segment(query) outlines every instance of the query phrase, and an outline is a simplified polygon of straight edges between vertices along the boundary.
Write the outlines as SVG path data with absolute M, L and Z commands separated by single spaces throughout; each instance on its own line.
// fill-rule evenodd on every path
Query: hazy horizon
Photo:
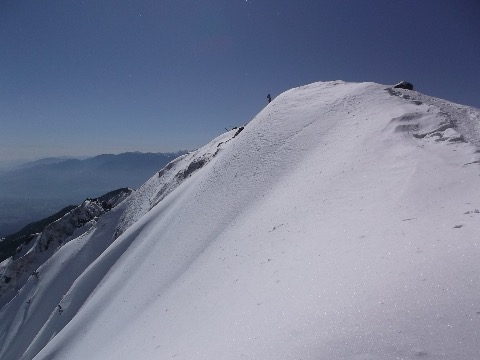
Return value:
M 66 159 L 64 160 L 73 159 L 84 160 L 98 156 L 105 155 L 120 155 L 128 153 L 154 154 L 167 154 L 180 152 L 185 151 L 190 151 L 190 149 L 187 150 L 183 149 L 179 149 L 174 151 L 125 151 L 114 153 L 101 153 L 90 155 L 54 155 L 40 156 L 29 158 L 21 158 L 5 160 L 0 159 L 0 170 L 3 170 L 20 165 L 38 161 L 46 159 Z

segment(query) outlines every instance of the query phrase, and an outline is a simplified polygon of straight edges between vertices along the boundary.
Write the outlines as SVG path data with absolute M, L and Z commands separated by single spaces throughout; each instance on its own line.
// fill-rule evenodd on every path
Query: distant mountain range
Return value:
M 87 197 L 96 197 L 118 188 L 124 187 L 137 188 L 155 172 L 162 168 L 172 160 L 181 155 L 187 151 L 179 151 L 170 153 L 150 153 L 130 152 L 116 155 L 106 154 L 84 159 L 64 158 L 47 158 L 20 165 L 13 169 L 0 173 L 0 237 L 15 232 L 28 223 L 50 215 L 66 206 L 80 203 Z

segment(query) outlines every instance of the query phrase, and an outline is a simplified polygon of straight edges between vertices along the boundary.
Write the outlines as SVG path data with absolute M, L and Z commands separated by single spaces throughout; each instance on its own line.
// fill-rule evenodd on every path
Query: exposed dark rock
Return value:
M 243 126 L 239 128 L 238 129 L 233 137 L 234 138 L 241 132 L 245 129 L 244 128 Z
M 185 179 L 195 171 L 201 168 L 205 165 L 207 161 L 206 160 L 202 158 L 203 159 L 196 159 L 189 164 L 188 168 L 177 173 L 176 177 L 179 179 Z
M 395 87 L 393 88 L 398 88 L 410 90 L 413 90 L 413 84 L 410 83 L 405 81 L 402 81 L 393 86 Z

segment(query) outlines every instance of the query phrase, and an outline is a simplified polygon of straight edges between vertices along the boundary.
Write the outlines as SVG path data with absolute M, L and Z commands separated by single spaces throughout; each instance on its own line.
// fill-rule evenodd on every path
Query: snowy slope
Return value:
M 197 150 L 179 157 L 172 161 L 140 187 L 128 200 L 127 210 L 123 214 L 117 227 L 116 237 L 119 235 L 149 211 L 182 183 L 187 178 L 196 171 L 204 166 L 214 158 L 219 153 L 219 147 L 236 137 L 236 135 L 243 130 L 243 126 L 240 130 L 236 128 L 226 133 L 219 136 L 203 147 Z
M 47 262 L 40 282 L 29 281 L 20 294 L 35 294 L 30 304 L 23 303 L 27 295 L 17 296 L 0 313 L 2 328 L 0 358 L 5 359 L 273 359 L 478 359 L 480 352 L 480 224 L 479 111 L 406 90 L 392 90 L 374 83 L 317 83 L 288 91 L 274 100 L 234 138 L 231 132 L 155 175 L 116 211 L 101 219 L 106 230 L 72 240 Z M 64 271 L 65 260 L 73 266 L 83 258 L 75 254 L 83 249 L 95 250 L 93 243 L 115 233 L 120 236 L 85 269 L 73 274 Z M 24 328 L 24 342 L 14 339 L 18 327 Z M 69 277 L 69 287 L 61 289 L 61 277 Z M 195 159 L 208 159 L 199 166 Z

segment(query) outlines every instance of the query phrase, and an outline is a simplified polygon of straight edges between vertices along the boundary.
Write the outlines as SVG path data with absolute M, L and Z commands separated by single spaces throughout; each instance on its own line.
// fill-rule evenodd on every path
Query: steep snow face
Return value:
M 124 204 L 121 204 L 103 215 L 96 222 L 89 222 L 89 226 L 84 226 L 76 231 L 76 236 L 62 246 L 36 270 L 36 275 L 29 276 L 25 284 L 11 301 L 7 305 L 0 309 L 0 332 L 1 336 L 0 359 L 20 359 L 23 353 L 25 359 L 30 359 L 54 337 L 71 319 L 69 312 L 59 318 L 54 315 L 63 313 L 63 306 L 68 303 L 70 310 L 79 308 L 101 280 L 107 270 L 101 267 L 95 266 L 95 261 L 112 242 L 115 226 L 124 208 Z M 84 289 L 80 295 L 76 297 L 74 302 L 70 301 L 68 290 L 72 287 Z M 89 278 L 89 287 L 82 287 L 84 278 Z M 95 278 L 91 279 L 91 272 L 95 272 Z
M 43 279 L 46 285 L 37 285 L 35 301 L 50 300 L 46 319 L 25 304 L 19 310 L 0 313 L 0 318 L 11 325 L 3 329 L 4 359 L 244 359 L 477 359 L 480 352 L 480 262 L 480 228 L 479 157 L 478 149 L 479 111 L 405 90 L 389 89 L 379 84 L 317 83 L 291 90 L 278 97 L 253 119 L 237 137 L 225 134 L 226 141 L 215 141 L 204 149 L 209 161 L 190 167 L 194 160 L 203 158 L 199 151 L 174 172 L 175 163 L 138 190 L 124 215 L 104 222 L 111 236 L 114 228 L 121 235 L 83 272 L 72 275 L 74 281 L 63 298 L 48 298 L 60 292 L 52 284 L 58 281 L 63 257 L 73 260 L 73 245 L 63 247 L 57 258 L 50 259 Z M 12 330 L 24 324 L 26 346 L 12 341 Z M 172 179 L 190 168 L 193 172 L 179 183 Z M 22 293 L 34 289 L 24 286 Z M 93 244 L 85 238 L 78 242 Z
M 128 200 L 127 209 L 123 214 L 117 227 L 116 236 L 118 236 L 149 211 L 182 183 L 196 171 L 200 169 L 214 158 L 218 153 L 220 146 L 230 141 L 239 133 L 239 129 L 234 129 L 216 138 L 202 148 L 179 157 L 171 162 L 151 178 L 134 193 Z
M 64 315 L 60 321 L 51 321 L 53 312 L 63 313 L 62 305 L 67 301 L 68 290 L 73 284 L 77 284 L 82 277 L 87 277 L 91 267 L 95 268 L 95 278 L 88 283 L 93 289 L 95 284 L 99 282 L 106 270 L 96 268 L 92 264 L 112 242 L 114 230 L 120 216 L 125 208 L 123 202 L 131 193 L 132 189 L 122 188 L 111 192 L 97 199 L 88 199 L 58 220 L 47 226 L 32 244 L 27 245 L 13 257 L 8 259 L 0 264 L 2 280 L 7 276 L 12 280 L 6 284 L 3 280 L 1 285 L 0 331 L 0 359 L 18 359 L 25 353 L 26 358 L 32 358 L 70 319 Z M 79 296 L 70 307 L 81 306 L 85 298 Z M 82 294 L 86 297 L 90 293 L 87 288 Z

